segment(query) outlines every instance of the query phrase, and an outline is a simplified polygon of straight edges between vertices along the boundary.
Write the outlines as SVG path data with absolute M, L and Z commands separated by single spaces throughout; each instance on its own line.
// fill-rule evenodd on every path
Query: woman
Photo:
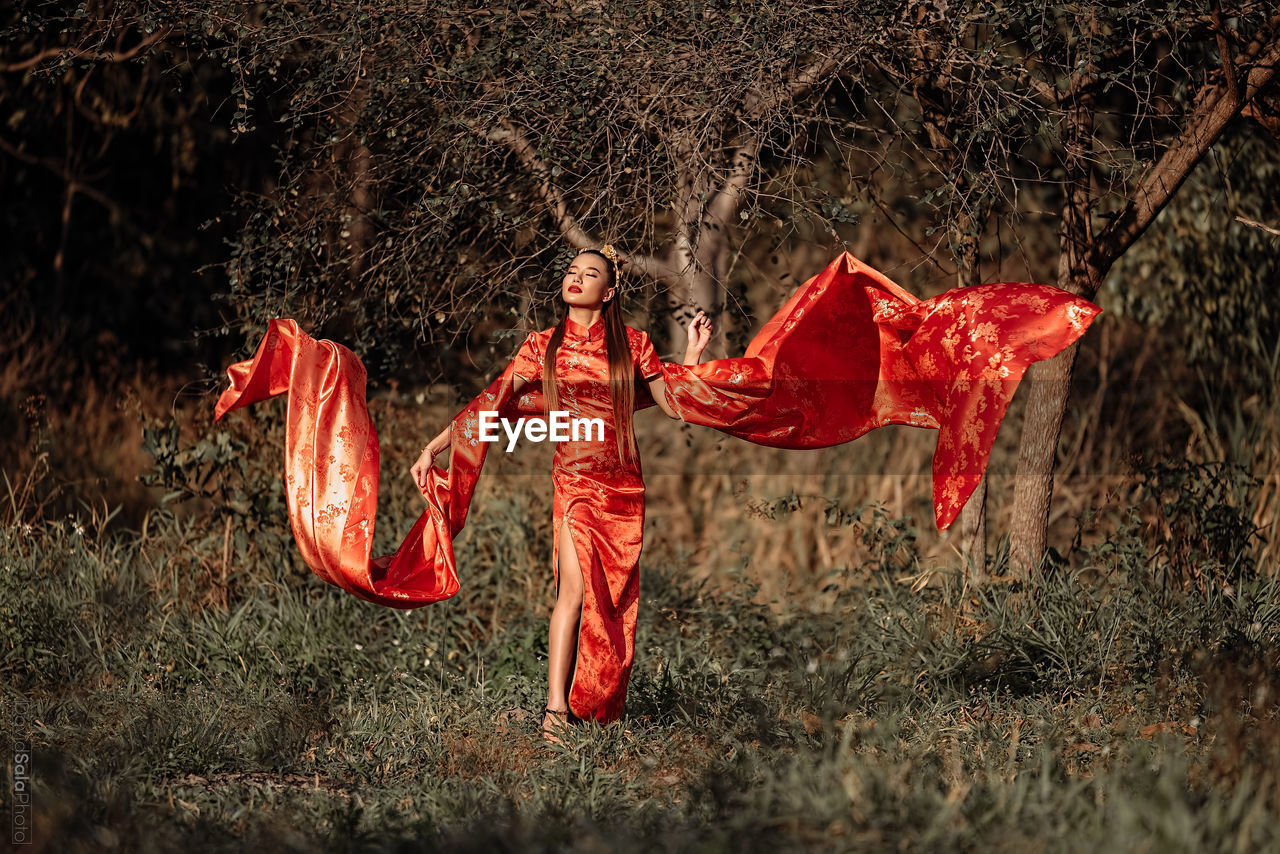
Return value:
M 377 436 L 365 402 L 365 369 L 350 350 L 331 341 L 315 341 L 289 319 L 272 319 L 254 358 L 229 367 L 230 384 L 217 403 L 215 415 L 286 393 L 286 486 L 291 525 L 303 558 L 318 576 L 372 603 L 410 609 L 453 596 L 460 589 L 452 543 L 464 523 L 490 442 L 482 441 L 477 428 L 485 414 L 540 416 L 560 406 L 602 419 L 608 426 L 603 440 L 564 444 L 556 450 L 553 526 L 558 595 L 550 632 L 552 666 L 543 731 L 553 739 L 568 714 L 607 722 L 621 715 L 632 662 L 644 490 L 630 424 L 632 410 L 656 404 L 671 416 L 770 447 L 801 449 L 840 445 L 884 424 L 901 424 L 938 430 L 933 463 L 933 510 L 938 529 L 948 529 L 981 479 L 1003 415 L 1028 365 L 1056 354 L 1082 336 L 1101 308 L 1051 285 L 997 283 L 953 289 L 922 301 L 846 252 L 801 285 L 752 339 L 743 356 L 698 362 L 711 328 L 701 314 L 690 326 L 686 364 L 660 363 L 646 334 L 622 325 L 617 308 L 616 262 L 607 251 L 579 253 L 561 285 L 568 311 L 556 328 L 530 334 L 512 363 L 431 442 L 412 470 L 428 506 L 393 555 L 371 557 L 379 464 Z M 431 463 L 447 443 L 451 448 L 447 475 Z M 633 385 L 637 370 L 647 384 Z
M 549 685 L 541 732 L 550 741 L 560 741 L 557 733 L 569 718 L 611 720 L 620 717 L 633 658 L 644 513 L 644 485 L 632 427 L 636 375 L 646 382 L 653 399 L 671 418 L 679 417 L 666 401 L 663 373 L 648 334 L 623 324 L 618 299 L 618 259 L 611 245 L 600 250 L 588 249 L 577 254 L 561 280 L 561 298 L 568 308 L 557 326 L 530 334 L 515 357 L 513 393 L 519 395 L 529 384 L 540 384 L 547 413 L 561 408 L 576 418 L 600 418 L 604 433 L 590 439 L 557 443 L 553 464 L 553 564 L 558 590 L 549 628 Z M 420 490 L 425 489 L 434 458 L 449 446 L 452 422 L 424 450 L 410 471 Z M 697 365 L 711 335 L 711 321 L 701 311 L 690 323 L 684 365 Z

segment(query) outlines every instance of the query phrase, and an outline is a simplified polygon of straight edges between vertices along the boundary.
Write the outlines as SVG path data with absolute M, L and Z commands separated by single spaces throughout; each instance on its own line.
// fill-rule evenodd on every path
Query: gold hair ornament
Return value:
M 619 267 L 619 254 L 612 244 L 605 243 L 597 250 L 593 250 L 589 248 L 580 249 L 578 254 L 582 254 L 583 252 L 594 251 L 598 252 L 603 255 L 614 265 L 615 269 Z

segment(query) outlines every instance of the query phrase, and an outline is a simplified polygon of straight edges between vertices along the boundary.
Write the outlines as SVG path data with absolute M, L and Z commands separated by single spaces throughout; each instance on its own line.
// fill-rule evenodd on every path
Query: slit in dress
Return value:
M 574 654 L 569 684 L 566 690 L 566 703 L 572 714 L 572 707 L 570 702 L 576 681 L 581 650 L 582 617 L 587 593 L 587 567 L 584 567 L 582 557 L 578 547 L 573 528 L 569 523 L 574 506 L 577 502 L 571 502 L 562 518 L 560 528 L 556 531 L 557 559 L 555 569 L 557 576 L 557 598 L 559 593 L 559 580 L 560 576 L 559 557 L 559 551 L 561 529 L 567 528 L 582 581 L 582 594 L 580 598 L 580 603 Z

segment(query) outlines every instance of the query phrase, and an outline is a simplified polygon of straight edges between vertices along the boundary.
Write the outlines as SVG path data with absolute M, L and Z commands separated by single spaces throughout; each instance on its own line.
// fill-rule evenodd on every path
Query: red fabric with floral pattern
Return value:
M 950 526 L 983 475 L 1002 417 L 1029 364 L 1053 356 L 1079 338 L 1102 309 L 1090 302 L 1053 286 L 1019 283 L 990 284 L 950 290 L 922 302 L 874 269 L 845 252 L 816 276 L 804 283 L 753 339 L 743 357 L 714 360 L 690 367 L 662 363 L 669 401 L 685 421 L 702 424 L 757 443 L 782 448 L 815 448 L 841 444 L 888 423 L 939 429 L 932 468 L 935 522 L 942 531 Z
M 843 443 L 886 423 L 908 424 L 940 430 L 933 464 L 935 517 L 939 528 L 949 527 L 982 476 L 1000 422 L 1027 365 L 1059 352 L 1082 335 L 1100 308 L 1049 285 L 1004 283 L 953 290 L 922 302 L 846 252 L 799 288 L 753 340 L 744 356 L 688 366 L 659 362 L 646 333 L 627 328 L 639 377 L 664 376 L 668 404 L 685 420 L 776 448 L 813 448 Z M 489 443 L 478 440 L 478 413 L 488 409 L 508 418 L 542 415 L 541 366 L 550 330 L 530 334 L 506 369 L 454 419 L 449 471 L 431 470 L 424 495 L 428 506 L 394 555 L 370 558 L 378 477 L 378 441 L 364 401 L 364 368 L 346 347 L 310 338 L 291 320 L 273 320 L 253 360 L 230 366 L 231 385 L 218 401 L 216 414 L 287 392 L 286 476 L 291 524 L 304 559 L 320 577 L 372 602 L 406 609 L 447 598 L 459 589 L 451 539 L 462 529 Z M 621 715 L 633 657 L 644 495 L 641 468 L 625 466 L 616 454 L 600 323 L 588 331 L 569 320 L 555 370 L 564 409 L 607 424 L 603 440 L 558 443 L 553 464 L 553 533 L 567 519 L 584 576 L 585 596 L 570 707 L 578 717 L 611 720 Z M 517 373 L 535 382 L 530 390 L 514 396 L 513 379 Z M 637 384 L 636 409 L 654 404 L 646 385 Z

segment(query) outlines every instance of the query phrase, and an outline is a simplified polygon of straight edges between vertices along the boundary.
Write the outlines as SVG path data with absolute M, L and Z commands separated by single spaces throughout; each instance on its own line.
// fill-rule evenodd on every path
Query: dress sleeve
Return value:
M 541 380 L 543 373 L 544 350 L 545 344 L 537 332 L 531 332 L 522 344 L 514 359 L 514 374 L 521 376 L 533 383 Z
M 633 348 L 633 358 L 637 369 L 644 380 L 648 381 L 661 373 L 660 361 L 649 336 L 646 332 L 640 331 L 638 337 L 638 346 Z

